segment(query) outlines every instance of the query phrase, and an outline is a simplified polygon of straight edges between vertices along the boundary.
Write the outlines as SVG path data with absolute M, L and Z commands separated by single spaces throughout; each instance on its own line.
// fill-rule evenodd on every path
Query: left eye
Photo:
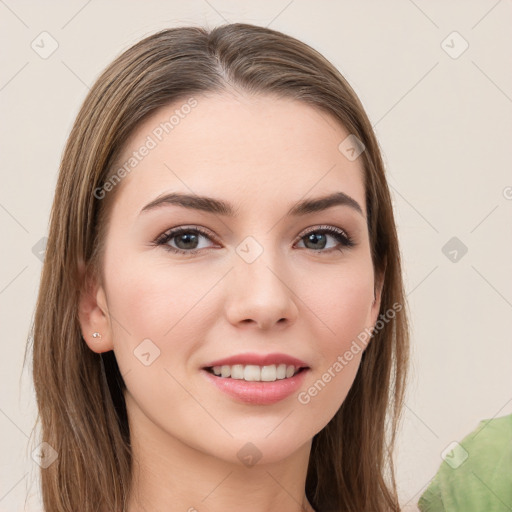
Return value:
M 341 229 L 330 226 L 324 226 L 310 231 L 300 237 L 300 241 L 304 241 L 305 248 L 318 252 L 326 253 L 336 249 L 341 249 L 343 247 L 352 247 L 354 244 L 350 237 Z M 337 242 L 333 246 L 327 247 L 327 241 L 328 237 L 334 238 Z M 319 249 L 326 249 L 328 250 L 319 251 Z
M 211 247 L 200 243 L 201 239 L 212 240 L 212 235 L 198 228 L 180 227 L 168 231 L 159 236 L 155 241 L 155 245 L 164 246 L 165 249 L 175 253 L 186 255 L 192 255 L 206 248 Z M 298 243 L 303 243 L 305 248 L 318 253 L 329 253 L 334 250 L 341 250 L 344 248 L 352 247 L 354 243 L 346 232 L 333 226 L 322 226 L 307 232 L 300 237 Z M 329 237 L 336 242 L 329 247 L 328 241 Z

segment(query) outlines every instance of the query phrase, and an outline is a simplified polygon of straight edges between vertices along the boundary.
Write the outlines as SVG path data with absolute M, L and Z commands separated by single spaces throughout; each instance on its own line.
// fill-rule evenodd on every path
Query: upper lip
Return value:
M 204 368 L 209 368 L 215 366 L 219 366 L 226 365 L 230 366 L 239 364 L 240 365 L 251 365 L 264 366 L 284 364 L 288 365 L 292 365 L 298 368 L 302 367 L 306 368 L 309 366 L 305 362 L 289 355 L 278 353 L 263 354 L 251 353 L 244 353 L 213 361 L 205 365 Z

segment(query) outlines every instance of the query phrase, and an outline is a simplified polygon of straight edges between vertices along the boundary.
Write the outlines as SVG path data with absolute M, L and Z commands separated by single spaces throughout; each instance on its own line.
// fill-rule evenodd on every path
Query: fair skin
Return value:
M 247 94 L 225 93 L 195 96 L 199 104 L 154 147 L 122 181 L 110 217 L 103 263 L 104 282 L 92 282 L 80 302 L 80 321 L 85 342 L 96 352 L 114 351 L 127 387 L 126 399 L 134 461 L 133 490 L 126 511 L 200 511 L 293 512 L 312 510 L 304 491 L 312 438 L 329 422 L 344 401 L 359 367 L 362 350 L 307 404 L 298 400 L 349 347 L 361 332 L 375 324 L 379 311 L 381 290 L 373 270 L 366 221 L 365 194 L 361 158 L 350 162 L 337 148 L 349 133 L 329 116 L 301 102 Z M 209 362 L 248 352 L 260 355 L 283 353 L 307 363 L 300 386 L 291 394 L 271 404 L 250 403 L 225 393 L 210 381 L 217 378 L 203 368 Z M 230 216 L 166 204 L 140 212 L 148 204 L 170 191 L 211 197 L 231 203 L 236 215 Z M 124 163 L 161 122 L 166 122 L 182 102 L 161 109 L 140 124 L 126 145 L 119 161 Z M 285 215 L 300 200 L 316 198 L 341 191 L 359 204 L 361 212 L 345 204 L 302 215 Z M 162 245 L 152 244 L 160 235 L 178 226 L 200 227 L 207 235 L 176 236 Z M 349 235 L 355 245 L 346 248 L 333 234 L 319 230 L 319 226 L 337 228 Z M 254 455 L 257 463 L 243 464 L 239 453 Z M 198 250 L 194 255 L 178 254 L 165 250 L 165 246 L 186 251 Z M 136 349 L 145 338 L 151 340 L 142 351 Z M 258 256 L 250 263 L 242 256 L 246 253 Z M 140 361 L 153 358 L 159 349 L 159 356 L 147 365 Z M 91 338 L 94 331 L 101 332 L 101 339 Z

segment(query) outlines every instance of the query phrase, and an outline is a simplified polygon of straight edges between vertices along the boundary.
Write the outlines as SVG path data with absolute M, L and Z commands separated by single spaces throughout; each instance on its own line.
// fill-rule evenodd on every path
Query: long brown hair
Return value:
M 327 113 L 364 144 L 362 159 L 366 194 L 367 220 L 374 271 L 384 276 L 380 316 L 400 305 L 400 312 L 375 332 L 363 355 L 356 378 L 344 402 L 329 424 L 313 438 L 306 484 L 306 495 L 316 511 L 400 511 L 392 458 L 404 397 L 409 351 L 409 333 L 396 228 L 380 150 L 371 125 L 354 91 L 335 67 L 311 47 L 280 32 L 247 24 L 222 25 L 210 31 L 197 27 L 172 28 L 155 33 L 126 50 L 101 74 L 85 99 L 70 134 L 63 156 L 51 214 L 48 239 L 33 327 L 33 373 L 42 439 L 59 453 L 56 461 L 41 471 L 42 497 L 47 512 L 122 511 L 130 492 L 131 466 L 130 435 L 123 392 L 125 387 L 112 351 L 101 355 L 91 352 L 83 340 L 78 317 L 78 302 L 85 275 L 93 274 L 102 281 L 102 252 L 108 218 L 118 186 L 100 200 L 94 192 L 104 186 L 117 170 L 116 161 L 129 136 L 145 117 L 162 107 L 195 94 L 220 92 L 232 88 L 251 93 L 296 99 Z

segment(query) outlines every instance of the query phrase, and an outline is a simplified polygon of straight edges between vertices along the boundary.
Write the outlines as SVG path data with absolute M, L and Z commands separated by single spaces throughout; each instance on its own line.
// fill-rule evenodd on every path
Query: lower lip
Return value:
M 288 397 L 294 393 L 299 389 L 303 382 L 308 369 L 304 369 L 292 377 L 269 382 L 254 382 L 237 379 L 217 377 L 206 370 L 202 370 L 202 373 L 221 391 L 241 402 L 254 405 L 267 405 L 276 403 Z

